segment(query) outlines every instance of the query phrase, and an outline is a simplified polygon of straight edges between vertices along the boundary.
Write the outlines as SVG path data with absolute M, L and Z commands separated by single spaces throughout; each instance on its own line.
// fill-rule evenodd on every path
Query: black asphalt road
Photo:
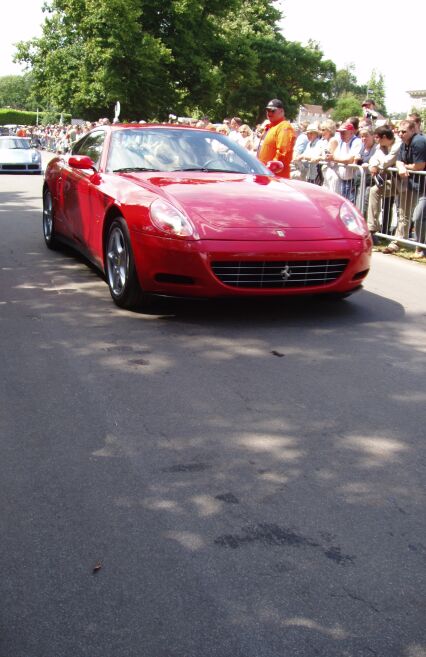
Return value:
M 5 176 L 0 178 L 0 361 L 1 365 L 0 464 L 0 657 L 426 657 L 425 567 L 426 563 L 425 492 L 426 379 L 425 374 L 426 266 L 374 253 L 372 271 L 364 290 L 344 302 L 161 303 L 149 314 L 124 312 L 113 306 L 105 281 L 70 251 L 50 252 L 44 246 L 41 229 L 41 177 Z

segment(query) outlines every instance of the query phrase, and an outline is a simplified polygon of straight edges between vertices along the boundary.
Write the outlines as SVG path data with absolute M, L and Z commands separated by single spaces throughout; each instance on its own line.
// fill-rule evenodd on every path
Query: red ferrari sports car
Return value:
M 205 297 L 328 294 L 344 297 L 360 287 L 369 270 L 372 243 L 364 219 L 353 205 L 341 197 L 315 185 L 280 179 L 248 152 L 219 133 L 176 125 L 131 125 L 98 126 L 76 142 L 70 154 L 54 158 L 47 166 L 43 189 L 43 229 L 46 245 L 52 249 L 61 241 L 70 243 L 92 261 L 106 276 L 112 298 L 118 306 L 129 308 L 139 305 L 151 294 L 178 296 Z

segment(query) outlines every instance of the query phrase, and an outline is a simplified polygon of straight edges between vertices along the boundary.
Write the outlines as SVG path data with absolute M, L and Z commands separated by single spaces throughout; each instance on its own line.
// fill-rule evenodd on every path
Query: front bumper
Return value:
M 349 292 L 360 287 L 369 270 L 372 244 L 369 237 L 348 239 L 280 242 L 274 241 L 226 241 L 204 240 L 197 241 L 173 239 L 151 236 L 135 231 L 131 236 L 137 274 L 142 288 L 147 292 L 176 296 L 208 297 L 289 296 L 308 294 Z M 233 264 L 242 262 L 246 264 L 263 262 L 267 264 L 276 263 L 282 268 L 282 285 L 276 282 L 270 288 L 267 283 L 251 287 L 225 284 L 214 272 L 212 266 L 216 262 Z M 334 280 L 312 283 L 306 280 L 299 285 L 291 280 L 292 270 L 298 269 L 294 265 L 308 262 L 313 264 L 328 261 L 333 262 L 346 261 L 344 269 Z

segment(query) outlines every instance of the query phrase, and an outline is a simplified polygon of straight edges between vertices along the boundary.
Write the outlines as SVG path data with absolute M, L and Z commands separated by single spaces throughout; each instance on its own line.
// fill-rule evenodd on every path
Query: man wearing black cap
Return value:
M 258 159 L 266 165 L 278 176 L 284 178 L 290 178 L 290 165 L 293 155 L 293 149 L 295 141 L 295 133 L 293 128 L 289 122 L 285 118 L 284 110 L 282 101 L 278 99 L 271 99 L 266 107 L 268 122 L 266 125 L 258 151 Z

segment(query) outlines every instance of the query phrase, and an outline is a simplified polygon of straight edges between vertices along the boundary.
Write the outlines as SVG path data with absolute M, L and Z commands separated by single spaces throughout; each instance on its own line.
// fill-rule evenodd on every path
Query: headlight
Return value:
M 194 235 L 194 229 L 190 222 L 180 211 L 167 201 L 160 199 L 155 199 L 150 207 L 150 215 L 154 225 L 162 231 L 172 236 L 187 237 Z
M 364 219 L 358 212 L 350 203 L 344 202 L 341 207 L 339 212 L 339 216 L 342 221 L 346 227 L 349 231 L 358 235 L 365 236 L 369 233 Z
M 33 162 L 37 162 L 40 161 L 40 155 L 37 151 L 33 151 L 35 152 L 32 152 L 32 160 Z

